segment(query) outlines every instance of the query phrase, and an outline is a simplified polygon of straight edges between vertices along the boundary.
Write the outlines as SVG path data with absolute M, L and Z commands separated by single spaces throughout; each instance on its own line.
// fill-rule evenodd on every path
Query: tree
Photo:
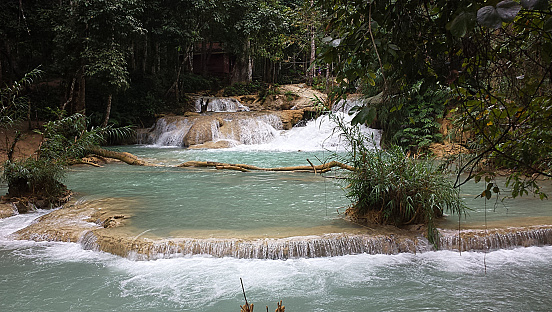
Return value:
M 421 92 L 436 85 L 449 86 L 455 98 L 451 103 L 459 106 L 461 129 L 469 141 L 463 143 L 471 150 L 470 158 L 461 164 L 460 173 L 468 173 L 468 178 L 462 181 L 458 179 L 457 186 L 473 178 L 477 180 L 494 168 L 507 167 L 517 171 L 509 177 L 513 196 L 526 193 L 529 188 L 539 193 L 535 179 L 539 176 L 550 176 L 551 142 L 549 117 L 550 105 L 550 80 L 552 45 L 550 34 L 552 12 L 547 0 L 521 1 L 490 1 L 493 5 L 478 1 L 356 1 L 327 0 L 320 3 L 329 20 L 327 28 L 331 30 L 323 56 L 326 62 L 338 62 L 338 80 L 348 85 L 378 88 L 384 91 L 385 101 L 405 95 L 419 82 Z M 375 115 L 369 113 L 370 107 L 360 109 L 357 121 L 371 123 Z M 500 191 L 492 187 L 485 189 L 484 196 L 490 198 L 490 189 Z M 479 167 L 491 165 L 490 170 L 477 172 Z

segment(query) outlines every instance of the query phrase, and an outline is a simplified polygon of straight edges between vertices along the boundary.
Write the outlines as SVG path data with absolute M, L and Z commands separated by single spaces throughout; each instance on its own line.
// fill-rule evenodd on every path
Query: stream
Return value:
M 275 310 L 277 301 L 282 300 L 288 311 L 549 311 L 552 301 L 552 246 L 537 246 L 491 250 L 482 252 L 432 251 L 419 253 L 373 254 L 367 253 L 312 257 L 292 257 L 288 259 L 245 259 L 227 256 L 217 257 L 208 254 L 167 256 L 151 260 L 137 260 L 88 249 L 77 243 L 14 240 L 11 234 L 27 226 L 49 211 L 40 210 L 0 220 L 0 311 L 238 311 L 244 302 L 239 278 L 243 279 L 248 301 L 255 304 L 255 311 Z M 142 237 L 242 238 L 260 238 L 310 237 L 327 233 L 357 233 L 359 227 L 344 221 L 339 214 L 349 203 L 342 188 L 343 184 L 330 173 L 323 176 L 303 173 L 239 172 L 163 167 L 137 167 L 115 162 L 100 168 L 82 166 L 72 167 L 65 182 L 81 202 L 99 203 L 132 215 L 124 231 Z M 267 167 L 307 165 L 306 158 L 317 165 L 343 150 L 326 151 L 323 145 L 329 135 L 320 124 L 286 131 L 274 128 L 274 137 L 268 141 L 218 150 L 204 149 L 196 150 L 156 144 L 114 147 L 158 164 L 173 165 L 191 160 L 206 160 L 230 163 L 242 163 Z M 459 224 L 466 228 L 503 227 L 536 224 L 552 224 L 550 203 L 529 197 L 497 203 L 474 198 L 483 186 L 469 183 L 460 192 L 472 212 Z M 458 217 L 450 217 L 441 223 L 441 228 L 458 228 Z M 306 137 L 305 131 L 321 139 L 316 144 L 310 140 L 301 142 L 296 139 Z M 175 142 L 164 135 L 165 142 Z M 550 183 L 543 186 L 550 193 Z M 305 133 L 295 136 L 294 131 Z

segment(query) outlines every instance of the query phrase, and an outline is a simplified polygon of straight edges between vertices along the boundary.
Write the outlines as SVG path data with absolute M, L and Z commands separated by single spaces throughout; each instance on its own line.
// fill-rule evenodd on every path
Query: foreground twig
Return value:
M 247 300 L 244 287 L 242 278 L 240 278 L 240 280 L 245 301 L 245 305 L 244 306 L 240 306 L 241 308 L 241 312 L 252 312 L 253 310 L 253 304 L 250 305 Z

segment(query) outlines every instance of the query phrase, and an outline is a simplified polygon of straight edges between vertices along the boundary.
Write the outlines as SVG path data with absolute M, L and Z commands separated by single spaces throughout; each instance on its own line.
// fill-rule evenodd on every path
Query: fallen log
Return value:
M 158 166 L 160 165 L 150 163 L 141 159 L 134 155 L 130 153 L 126 152 L 118 152 L 101 148 L 95 148 L 90 150 L 90 153 L 98 156 L 103 157 L 117 159 L 126 163 L 130 165 L 145 166 Z
M 259 167 L 250 165 L 240 164 L 232 164 L 216 162 L 202 161 L 190 161 L 177 165 L 177 167 L 210 167 L 215 168 L 221 170 L 221 169 L 238 170 L 243 172 L 254 171 L 298 171 L 311 172 L 318 173 L 316 172 L 324 173 L 330 171 L 336 167 L 347 170 L 352 171 L 357 170 L 353 167 L 342 163 L 341 162 L 333 161 L 316 166 L 312 165 L 308 166 L 292 166 L 286 167 L 264 168 Z
M 218 170 L 234 170 L 243 172 L 256 171 L 282 171 L 305 172 L 323 173 L 331 171 L 335 167 L 355 172 L 356 168 L 346 164 L 337 161 L 333 161 L 315 166 L 311 161 L 307 160 L 310 165 L 306 166 L 295 166 L 283 167 L 265 168 L 244 164 L 234 164 L 206 161 L 190 161 L 177 165 L 177 167 L 198 167 L 196 168 L 207 167 L 214 168 Z M 130 165 L 145 166 L 160 166 L 162 165 L 153 164 L 143 160 L 132 154 L 127 152 L 118 152 L 100 148 L 90 149 L 90 153 L 101 157 L 117 159 Z

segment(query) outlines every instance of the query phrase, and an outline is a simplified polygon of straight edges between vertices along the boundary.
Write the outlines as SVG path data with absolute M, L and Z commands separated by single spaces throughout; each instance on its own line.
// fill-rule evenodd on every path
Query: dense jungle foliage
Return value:
M 495 1 L 353 1 L 330 0 L 321 2 L 322 13 L 328 18 L 324 48 L 320 60 L 333 65 L 338 82 L 355 88 L 362 87 L 369 96 L 383 90 L 386 105 L 362 107 L 359 111 L 357 122 L 370 124 L 374 121 L 389 122 L 389 113 L 398 112 L 397 116 L 405 117 L 388 124 L 399 129 L 392 135 L 397 142 L 410 144 L 412 136 L 431 126 L 424 117 L 430 110 L 433 116 L 449 115 L 455 121 L 456 139 L 470 152 L 461 156 L 456 187 L 472 179 L 492 181 L 498 168 L 506 168 L 516 172 L 509 175 L 508 186 L 513 197 L 533 192 L 544 198 L 536 182 L 539 178 L 552 176 L 552 130 L 550 119 L 552 111 L 551 92 L 552 66 L 552 12 L 549 0 Z M 421 98 L 429 92 L 449 92 L 448 100 L 437 107 L 433 104 L 420 106 L 427 100 Z M 488 188 L 481 195 L 489 199 L 492 194 Z M 423 136 L 415 142 L 425 145 Z M 493 188 L 496 193 L 502 190 Z
M 283 1 L 205 0 L 75 0 L 69 1 L 7 0 L 0 3 L 0 82 L 2 90 L 2 127 L 17 119 L 57 120 L 77 113 L 86 118 L 87 132 L 93 124 L 103 129 L 112 125 L 150 126 L 157 113 L 166 112 L 184 112 L 190 108 L 188 94 L 199 91 L 214 94 L 226 86 L 225 95 L 274 92 L 274 84 L 305 82 L 329 93 L 329 99 L 336 102 L 351 93 L 362 93 L 367 97 L 378 95 L 382 101 L 369 101 L 354 110 L 353 124 L 371 125 L 384 129 L 384 146 L 399 145 L 415 154 L 425 154 L 430 143 L 448 140 L 461 144 L 467 152 L 454 159 L 457 175 L 455 188 L 471 180 L 488 182 L 481 196 L 488 199 L 493 193 L 508 193 L 514 197 L 532 192 L 545 199 L 536 181 L 552 177 L 551 81 L 552 77 L 552 12 L 549 0 L 457 1 L 433 0 L 352 0 Z M 492 183 L 498 169 L 508 169 L 508 190 L 501 190 Z M 438 120 L 449 118 L 454 126 L 451 137 L 442 137 Z M 351 162 L 369 166 L 362 153 L 352 153 Z M 43 74 L 31 84 L 27 83 L 39 65 Z

